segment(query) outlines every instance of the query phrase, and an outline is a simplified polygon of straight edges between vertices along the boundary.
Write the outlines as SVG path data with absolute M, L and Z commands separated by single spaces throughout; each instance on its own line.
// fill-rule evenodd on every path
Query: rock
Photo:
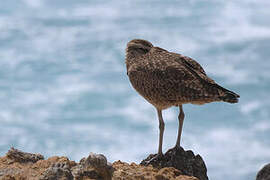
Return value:
M 23 179 L 27 178 L 23 176 L 23 171 L 19 169 L 15 169 L 11 168 L 10 169 L 8 168 L 4 168 L 6 169 L 1 169 L 0 172 L 0 179 L 3 180 L 13 180 L 13 179 L 15 180 L 15 177 L 21 177 Z
M 70 170 L 70 168 L 69 164 L 65 162 L 63 163 L 59 162 L 61 163 L 56 163 L 51 166 L 42 173 L 39 179 L 42 180 L 73 180 L 74 178 Z
M 89 178 L 96 179 L 101 179 L 108 180 L 112 179 L 112 175 L 114 170 L 111 164 L 107 162 L 107 160 L 105 156 L 101 154 L 98 154 L 90 153 L 90 155 L 86 158 L 81 159 L 79 164 L 73 168 L 72 169 L 73 174 L 75 179 L 83 179 L 87 177 Z
M 153 167 L 160 168 L 169 167 L 173 167 L 177 169 L 184 175 L 192 176 L 196 177 L 201 180 L 208 180 L 207 173 L 207 169 L 205 164 L 201 156 L 200 155 L 196 155 L 195 157 L 194 153 L 190 150 L 186 151 L 181 147 L 176 147 L 167 151 L 163 156 L 156 158 L 156 154 L 152 154 L 150 155 L 144 160 L 139 164 L 144 165 L 150 165 L 150 163 Z
M 113 180 L 132 180 L 137 179 L 152 180 L 168 180 L 172 179 L 183 180 L 198 180 L 198 178 L 184 175 L 180 170 L 172 167 L 156 168 L 150 165 L 150 166 L 139 165 L 134 163 L 129 164 L 121 161 L 117 161 L 112 164 L 108 162 L 105 156 L 101 154 L 90 153 L 87 158 L 82 158 L 79 163 L 70 160 L 66 157 L 62 157 L 54 156 L 44 160 L 43 155 L 27 153 L 12 148 L 6 155 L 7 156 L 0 157 L 0 180 L 88 180 L 92 179 Z
M 20 151 L 12 147 L 7 153 L 6 156 L 10 159 L 16 161 L 14 162 L 19 162 L 23 163 L 28 162 L 36 162 L 40 160 L 43 160 L 44 158 L 41 154 L 37 154 L 27 153 Z
M 270 163 L 266 165 L 258 172 L 256 179 L 257 180 L 270 180 Z
M 98 168 L 106 167 L 107 165 L 107 160 L 105 156 L 101 154 L 90 153 L 90 154 L 86 160 L 84 161 L 84 165 L 88 166 L 92 166 Z
M 150 165 L 151 166 L 138 165 L 134 163 L 129 164 L 124 162 L 118 161 L 117 161 L 113 163 L 113 166 L 115 170 L 113 176 L 112 180 L 121 180 L 125 179 L 130 180 L 140 179 L 147 180 L 169 180 L 173 179 L 182 180 L 200 180 L 196 178 L 189 176 L 183 176 L 180 171 L 172 167 L 167 167 L 159 169 L 154 167 Z

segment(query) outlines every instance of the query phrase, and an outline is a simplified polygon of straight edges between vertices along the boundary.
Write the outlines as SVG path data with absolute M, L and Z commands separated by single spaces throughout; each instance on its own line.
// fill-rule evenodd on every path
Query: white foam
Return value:
M 39 8 L 43 6 L 44 5 L 43 0 L 23 0 L 24 3 L 28 6 L 32 8 Z
M 252 173 L 255 175 L 258 170 L 258 167 L 267 162 L 267 160 L 270 156 L 269 150 L 270 146 L 260 141 L 254 136 L 257 132 L 252 130 L 254 128 L 237 128 L 239 129 L 229 128 L 224 128 L 210 129 L 206 132 L 199 135 L 186 134 L 186 138 L 189 139 L 188 143 L 191 148 L 196 151 L 202 155 L 207 165 L 209 172 L 210 179 L 215 179 L 219 177 L 229 176 L 229 175 L 233 174 L 233 178 L 232 176 L 231 179 L 239 179 L 247 174 Z
M 255 100 L 244 104 L 242 102 L 240 109 L 241 112 L 246 115 L 249 114 L 250 114 L 254 111 L 258 110 L 262 105 L 262 102 L 258 101 L 259 100 Z
M 258 132 L 266 132 L 270 130 L 270 124 L 269 120 L 264 120 L 266 121 L 260 121 L 255 123 L 253 128 Z
M 245 69 L 239 69 L 235 67 L 236 65 L 231 63 L 227 63 L 224 61 L 220 61 L 212 64 L 208 64 L 205 69 L 209 74 L 211 76 L 225 77 L 226 79 L 226 83 L 229 84 L 237 85 L 242 84 L 251 84 L 258 82 L 256 78 L 258 77 L 252 77 L 249 71 Z
M 74 16 L 80 16 L 78 17 L 84 16 L 82 17 L 89 16 L 94 16 L 98 18 L 110 18 L 110 19 L 114 17 L 119 15 L 119 10 L 118 12 L 116 6 L 104 6 L 104 4 L 101 5 L 97 5 L 85 6 L 75 7 L 77 8 L 73 9 L 72 14 Z
M 128 120 L 126 121 L 131 121 L 140 124 L 143 122 L 143 123 L 152 124 L 154 120 L 153 121 L 149 120 L 153 118 L 152 117 L 155 111 L 153 107 L 145 100 L 141 97 L 137 96 L 133 96 L 128 99 L 127 100 L 124 104 L 117 107 L 112 107 L 109 109 L 107 109 L 106 114 L 114 115 L 118 115 L 123 116 Z
M 251 14 L 253 13 L 248 7 L 250 6 L 249 2 L 245 2 L 247 3 L 241 2 L 242 3 L 232 1 L 228 1 L 223 5 L 225 6 L 222 10 L 220 15 L 218 15 L 215 19 L 215 26 L 210 27 L 215 33 L 220 34 L 211 38 L 212 39 L 216 41 L 214 42 L 221 43 L 227 42 L 229 41 L 238 42 L 259 38 L 263 38 L 270 37 L 270 30 L 268 27 L 264 27 L 253 23 L 251 21 Z

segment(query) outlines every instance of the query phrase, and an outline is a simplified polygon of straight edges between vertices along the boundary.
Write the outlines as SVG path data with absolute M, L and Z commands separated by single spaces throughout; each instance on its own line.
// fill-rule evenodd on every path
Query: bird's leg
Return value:
M 162 113 L 163 112 L 159 109 L 157 109 L 158 116 L 159 122 L 159 128 L 160 132 L 159 137 L 159 141 L 158 154 L 154 155 L 150 160 L 146 161 L 145 165 L 148 165 L 153 164 L 151 165 L 158 163 L 163 157 L 162 149 L 163 139 L 164 130 L 165 124 L 163 120 Z
M 159 134 L 160 132 L 159 137 L 159 144 L 158 151 L 158 155 L 162 155 L 162 151 L 163 137 L 165 124 L 163 120 L 162 113 L 162 111 L 158 109 L 157 110 L 159 122 L 159 130 L 160 130 Z
M 185 114 L 184 116 L 184 112 L 182 106 L 183 105 L 179 105 L 179 113 L 178 118 L 179 122 L 178 133 L 176 144 L 176 147 L 180 147 L 180 142 L 182 131 L 183 124 L 184 118 Z

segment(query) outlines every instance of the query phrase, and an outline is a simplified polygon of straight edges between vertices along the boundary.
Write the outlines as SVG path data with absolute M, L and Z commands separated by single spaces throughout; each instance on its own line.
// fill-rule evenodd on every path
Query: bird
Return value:
M 158 156 L 162 156 L 163 132 L 164 134 L 165 124 L 162 115 L 162 110 L 175 106 L 179 106 L 179 112 L 178 119 L 179 123 L 178 128 L 178 133 L 175 148 L 180 147 L 180 143 L 184 119 L 183 104 L 188 104 L 188 103 L 200 105 L 213 102 L 220 101 L 231 103 L 237 103 L 240 96 L 234 92 L 227 89 L 219 85 L 212 79 L 208 76 L 200 64 L 191 58 L 178 53 L 171 52 L 155 46 L 149 41 L 142 39 L 133 39 L 127 43 L 125 51 L 125 62 L 128 76 L 132 86 L 140 95 L 156 108 L 159 122 L 159 135 Z

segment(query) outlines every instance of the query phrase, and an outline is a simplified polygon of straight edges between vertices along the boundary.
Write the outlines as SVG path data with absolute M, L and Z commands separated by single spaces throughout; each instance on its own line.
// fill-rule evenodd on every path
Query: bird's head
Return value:
M 134 39 L 130 41 L 129 41 L 127 45 L 126 51 L 126 55 L 128 56 L 130 55 L 135 57 L 138 56 L 145 54 L 149 52 L 153 46 L 150 42 L 142 39 Z

